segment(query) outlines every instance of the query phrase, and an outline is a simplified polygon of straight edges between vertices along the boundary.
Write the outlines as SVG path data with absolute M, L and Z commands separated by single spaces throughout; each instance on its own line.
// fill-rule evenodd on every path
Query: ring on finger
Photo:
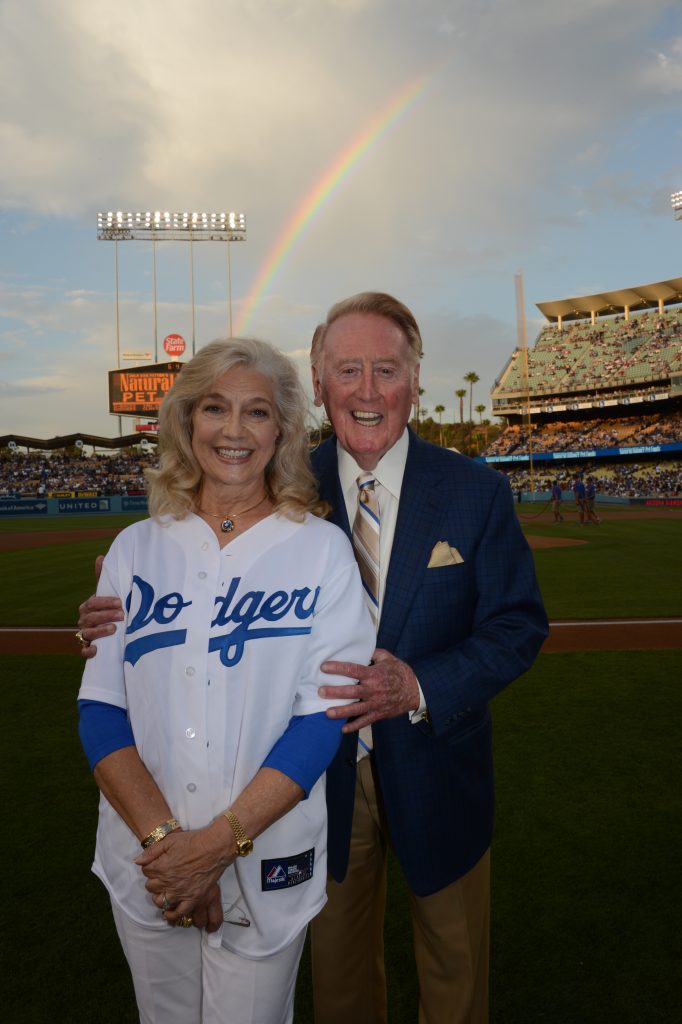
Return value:
M 161 905 L 163 913 L 170 910 L 170 904 L 167 898 L 165 892 L 162 897 L 162 901 Z
M 183 928 L 188 928 L 192 927 L 193 921 L 192 917 L 189 915 L 182 915 L 178 921 L 178 925 Z
M 75 637 L 78 642 L 82 648 L 86 648 L 90 646 L 90 641 L 85 638 L 81 630 L 80 630 L 75 633 Z

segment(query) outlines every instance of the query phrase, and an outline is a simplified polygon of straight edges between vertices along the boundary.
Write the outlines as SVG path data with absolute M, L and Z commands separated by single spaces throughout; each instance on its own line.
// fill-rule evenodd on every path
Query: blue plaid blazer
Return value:
M 412 666 L 425 695 L 431 721 L 412 725 L 406 715 L 375 723 L 373 732 L 376 768 L 391 840 L 409 887 L 423 897 L 450 884 L 471 869 L 491 844 L 493 819 L 492 734 L 488 700 L 532 665 L 549 628 L 529 551 L 516 517 L 511 492 L 505 477 L 481 464 L 421 440 L 410 430 L 409 447 L 377 643 Z M 345 738 L 326 775 L 329 822 L 328 868 L 333 878 L 341 882 L 347 869 L 355 786 L 357 733 Z M 323 497 L 332 505 L 331 520 L 351 535 L 338 473 L 335 437 L 313 451 L 312 460 Z M 428 569 L 433 547 L 441 540 L 457 549 L 463 562 Z

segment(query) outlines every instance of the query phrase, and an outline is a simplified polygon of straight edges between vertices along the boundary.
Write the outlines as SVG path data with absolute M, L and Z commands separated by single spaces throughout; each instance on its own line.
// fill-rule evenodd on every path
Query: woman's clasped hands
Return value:
M 223 914 L 218 879 L 235 858 L 225 852 L 225 843 L 220 841 L 219 824 L 214 822 L 211 826 L 197 830 L 172 832 L 161 841 L 150 846 L 135 859 L 146 877 L 146 889 L 170 926 L 194 926 L 210 933 L 216 931 L 223 922 Z

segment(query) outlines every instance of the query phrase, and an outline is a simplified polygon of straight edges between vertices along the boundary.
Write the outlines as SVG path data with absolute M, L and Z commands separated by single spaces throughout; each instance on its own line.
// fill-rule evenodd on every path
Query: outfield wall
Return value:
M 68 517 L 72 515 L 146 514 L 147 510 L 147 500 L 145 495 L 125 496 L 113 495 L 84 498 L 0 498 L 0 518 L 21 517 Z M 599 494 L 596 503 L 612 505 L 647 507 L 682 507 L 682 498 L 669 498 L 653 496 L 642 498 L 631 498 Z M 538 503 L 551 501 L 551 491 L 523 491 L 519 497 L 515 492 L 515 500 Z M 563 500 L 568 501 L 573 499 L 573 492 L 565 490 L 563 494 Z
M 658 454 L 669 455 L 682 453 L 682 443 L 669 443 L 658 445 L 644 445 L 624 447 L 597 448 L 578 450 L 545 451 L 533 453 L 533 462 L 550 462 L 583 459 L 615 459 L 643 455 L 649 456 Z M 530 456 L 528 450 L 523 452 L 504 455 L 476 456 L 476 460 L 492 465 L 522 462 L 529 462 Z
M 145 495 L 125 496 L 117 495 L 83 498 L 78 497 L 70 498 L 0 498 L 0 517 L 11 516 L 62 516 L 92 514 L 138 514 L 147 512 L 147 499 Z
M 620 505 L 626 507 L 682 507 L 682 497 L 660 497 L 656 496 L 640 497 L 628 497 L 603 494 L 597 494 L 595 503 L 605 505 Z M 514 500 L 535 503 L 552 501 L 551 491 L 545 490 L 536 492 L 522 491 L 520 497 L 516 491 Z M 562 490 L 562 501 L 574 501 L 574 496 L 572 490 Z

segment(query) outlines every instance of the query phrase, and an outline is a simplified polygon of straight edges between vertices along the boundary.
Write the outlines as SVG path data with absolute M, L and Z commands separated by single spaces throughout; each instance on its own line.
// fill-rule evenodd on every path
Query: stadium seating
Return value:
M 139 493 L 145 489 L 144 468 L 155 464 L 156 452 L 145 455 L 134 451 L 103 455 L 99 454 L 71 456 L 58 452 L 47 454 L 40 452 L 25 453 L 6 450 L 0 459 L 0 495 L 25 496 L 46 496 L 53 492 L 92 492 L 98 494 L 122 494 Z
M 560 329 L 555 325 L 545 327 L 528 353 L 528 380 L 526 384 L 523 352 L 515 352 L 493 392 L 493 397 L 497 399 L 527 391 L 533 396 L 543 398 L 613 388 L 618 392 L 636 385 L 652 385 L 657 382 L 668 381 L 671 373 L 682 372 L 682 309 L 676 307 L 661 316 L 647 312 L 626 319 L 622 316 L 597 320 L 594 325 L 589 321 L 572 322 Z
M 544 466 L 533 475 L 534 492 L 550 491 L 555 479 L 561 484 L 566 499 L 571 495 L 575 475 L 592 476 L 596 484 L 598 494 L 604 497 L 649 498 L 679 497 L 682 493 L 682 466 L 678 463 L 608 463 L 598 466 L 591 462 L 586 461 L 571 465 L 570 470 L 563 468 L 549 472 Z M 531 476 L 528 468 L 509 470 L 502 466 L 501 470 L 506 475 L 514 491 L 522 490 L 531 491 Z
M 682 410 L 665 415 L 626 417 L 609 419 L 599 418 L 576 421 L 556 421 L 533 424 L 531 432 L 532 449 L 534 453 L 546 452 L 577 451 L 589 448 L 627 447 L 645 444 L 652 445 L 682 442 Z M 529 446 L 526 427 L 516 424 L 508 427 L 484 451 L 483 455 L 501 455 L 529 453 Z

